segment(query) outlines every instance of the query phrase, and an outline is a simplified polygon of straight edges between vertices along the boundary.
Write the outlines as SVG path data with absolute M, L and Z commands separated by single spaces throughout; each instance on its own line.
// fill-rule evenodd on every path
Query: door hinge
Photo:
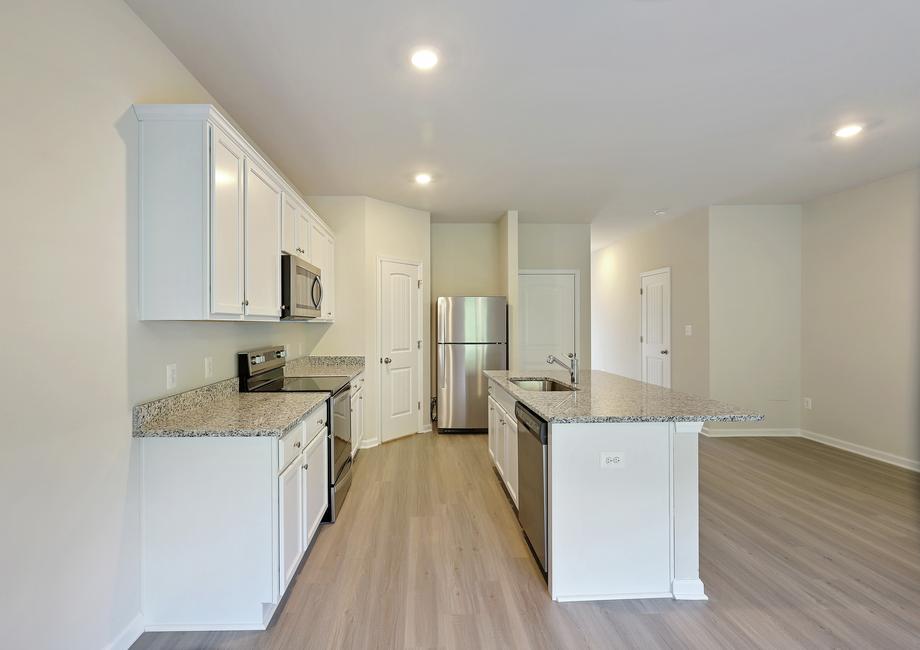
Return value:
M 644 293 L 644 289 L 642 288 L 640 288 L 640 295 L 643 295 Z
M 422 280 L 418 280 L 418 288 L 422 288 Z
M 417 401 L 417 407 L 420 411 L 421 405 L 420 400 L 418 403 Z
M 640 343 L 644 342 L 644 337 L 640 335 Z
M 417 343 L 417 349 L 421 349 L 422 340 L 418 340 Z

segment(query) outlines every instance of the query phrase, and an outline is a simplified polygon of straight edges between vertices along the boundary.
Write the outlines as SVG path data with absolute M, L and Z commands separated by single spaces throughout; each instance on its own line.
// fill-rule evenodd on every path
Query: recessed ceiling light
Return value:
M 658 209 L 654 210 L 654 215 L 657 216 L 663 216 L 667 214 L 667 210 L 665 209 Z
M 853 137 L 859 134 L 863 131 L 864 127 L 862 124 L 849 124 L 837 129 L 834 133 L 836 137 L 845 139 Z
M 432 176 L 427 173 L 419 173 L 415 175 L 415 182 L 420 185 L 425 185 L 429 184 L 432 180 Z
M 419 48 L 414 51 L 411 56 L 411 61 L 414 66 L 421 70 L 429 70 L 436 66 L 439 60 L 436 52 L 429 48 Z

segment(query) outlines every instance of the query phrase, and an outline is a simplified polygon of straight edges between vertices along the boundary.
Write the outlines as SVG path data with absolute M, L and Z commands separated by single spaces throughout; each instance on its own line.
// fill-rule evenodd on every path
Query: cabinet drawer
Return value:
M 507 392 L 492 380 L 489 380 L 489 394 L 512 420 L 515 416 L 515 410 L 516 400 Z
M 303 448 L 307 425 L 307 421 L 302 421 L 284 434 L 279 442 L 280 447 L 279 452 L 279 471 L 283 471 L 290 463 L 293 460 L 298 457 Z
M 327 402 L 324 402 L 313 409 L 307 416 L 304 421 L 305 430 L 304 434 L 304 444 L 314 438 L 317 432 L 326 426 L 327 422 Z

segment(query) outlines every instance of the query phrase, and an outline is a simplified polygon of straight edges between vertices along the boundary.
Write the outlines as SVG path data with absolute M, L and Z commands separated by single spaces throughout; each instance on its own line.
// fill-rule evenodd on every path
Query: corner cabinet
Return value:
M 332 322 L 335 318 L 335 239 L 332 232 L 315 214 L 311 214 L 309 221 L 310 225 L 310 239 L 311 251 L 307 259 L 321 270 L 321 274 L 323 290 L 322 309 L 322 316 L 317 320 Z
M 134 105 L 134 111 L 139 123 L 139 319 L 144 320 L 279 320 L 281 311 L 280 253 L 284 251 L 304 257 L 315 264 L 311 236 L 317 230 L 325 233 L 325 241 L 319 243 L 318 255 L 330 269 L 323 320 L 334 319 L 334 238 L 331 231 L 266 159 L 259 155 L 243 135 L 211 105 Z

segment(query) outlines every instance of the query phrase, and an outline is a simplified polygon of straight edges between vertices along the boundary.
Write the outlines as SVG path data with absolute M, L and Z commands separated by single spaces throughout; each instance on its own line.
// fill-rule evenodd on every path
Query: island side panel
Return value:
M 672 592 L 675 599 L 686 600 L 707 600 L 699 573 L 699 434 L 703 426 L 703 422 L 679 422 L 671 424 L 673 439 L 674 490 L 674 578 L 672 586 Z
M 569 424 L 551 423 L 549 438 L 549 582 L 552 599 L 561 601 L 672 597 L 672 539 L 671 514 L 672 500 L 671 460 L 672 426 L 667 423 L 587 423 Z M 620 460 L 609 463 L 602 460 L 611 453 Z

